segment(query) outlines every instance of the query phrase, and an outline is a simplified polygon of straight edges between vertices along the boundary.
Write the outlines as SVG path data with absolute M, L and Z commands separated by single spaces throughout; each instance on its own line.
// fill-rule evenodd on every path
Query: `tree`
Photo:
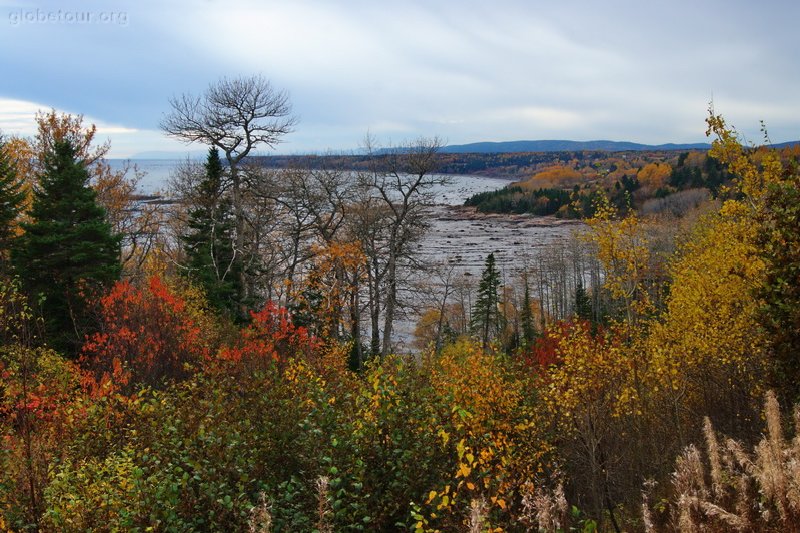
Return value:
M 15 164 L 10 155 L 6 150 L 2 138 L 0 138 L 0 273 L 7 271 L 8 259 L 8 253 L 15 235 L 15 225 L 27 195 L 17 174 Z
M 593 314 L 591 298 L 589 296 L 580 279 L 575 290 L 574 315 L 580 319 L 585 320 L 593 320 Z
M 119 262 L 120 236 L 113 234 L 104 209 L 97 204 L 95 191 L 88 186 L 89 176 L 87 169 L 76 157 L 76 150 L 70 142 L 59 140 L 54 145 L 53 152 L 46 155 L 30 213 L 31 222 L 21 224 L 25 232 L 12 250 L 12 260 L 30 296 L 44 296 L 43 313 L 47 338 L 54 347 L 74 356 L 86 330 L 89 317 L 87 299 L 97 290 L 110 285 L 119 277 L 121 268 Z
M 97 129 L 94 124 L 84 125 L 82 115 L 69 115 L 51 110 L 36 114 L 37 134 L 33 139 L 15 137 L 8 140 L 6 147 L 15 161 L 19 178 L 26 196 L 24 203 L 26 208 L 30 207 L 32 193 L 45 166 L 45 160 L 53 150 L 56 142 L 67 141 L 74 147 L 76 159 L 89 171 L 91 185 L 97 193 L 96 202 L 106 210 L 106 217 L 114 233 L 121 234 L 120 259 L 124 275 L 132 277 L 140 276 L 151 251 L 157 246 L 163 223 L 163 207 L 153 203 L 142 202 L 137 190 L 140 181 L 144 174 L 138 171 L 135 166 L 127 165 L 122 170 L 113 170 L 104 158 L 110 149 L 110 143 L 95 144 Z
M 249 185 L 244 178 L 241 167 L 243 160 L 259 145 L 274 147 L 292 128 L 296 121 L 292 115 L 288 95 L 285 91 L 276 91 L 269 82 L 260 75 L 230 79 L 224 78 L 210 85 L 202 96 L 187 94 L 170 99 L 171 111 L 160 124 L 167 135 L 188 143 L 198 142 L 217 147 L 222 151 L 228 164 L 235 223 L 235 262 L 242 266 L 252 259 L 253 252 L 246 250 L 248 219 L 243 196 Z M 246 275 L 246 269 L 241 266 L 237 268 L 242 286 L 247 293 L 251 290 Z M 246 309 L 241 304 L 239 312 L 243 318 L 246 314 Z M 250 295 L 245 293 L 243 301 Z
M 400 275 L 404 265 L 413 255 L 414 248 L 412 244 L 418 240 L 427 228 L 426 210 L 432 203 L 436 186 L 447 183 L 448 178 L 434 173 L 438 163 L 438 155 L 442 142 L 437 138 L 421 138 L 407 146 L 396 148 L 382 155 L 375 151 L 372 140 L 368 137 L 365 142 L 371 161 L 371 169 L 358 177 L 363 193 L 362 199 L 367 205 L 365 219 L 372 219 L 373 223 L 358 230 L 370 263 L 369 275 L 370 293 L 374 300 L 370 305 L 373 327 L 373 351 L 377 348 L 377 318 L 381 308 L 377 301 L 379 293 L 383 293 L 383 337 L 380 352 L 383 357 L 390 353 L 394 324 L 399 304 Z
M 795 402 L 800 401 L 800 357 L 797 352 L 800 341 L 800 176 L 795 174 L 782 183 L 770 185 L 767 192 L 762 225 L 758 237 L 760 255 L 766 266 L 765 278 L 757 294 L 765 301 L 760 314 L 760 320 L 770 337 L 770 346 L 774 359 L 773 368 L 775 385 L 788 398 Z
M 520 313 L 520 326 L 522 337 L 522 346 L 526 349 L 532 346 L 537 336 L 533 314 L 532 305 L 530 294 L 530 287 L 527 272 L 525 272 L 523 278 L 523 298 Z
M 499 307 L 499 290 L 501 283 L 500 274 L 496 267 L 494 254 L 490 253 L 487 257 L 478 290 L 476 302 L 472 314 L 472 329 L 479 336 L 484 350 L 488 347 L 489 342 L 498 335 L 502 328 L 502 319 Z
M 205 167 L 205 175 L 197 187 L 194 208 L 189 212 L 188 229 L 189 233 L 181 237 L 186 255 L 186 264 L 188 277 L 198 283 L 205 291 L 209 304 L 221 312 L 236 318 L 243 291 L 238 270 L 242 265 L 236 261 L 235 239 L 230 200 L 223 193 L 223 169 L 217 148 L 212 146 L 209 150 Z

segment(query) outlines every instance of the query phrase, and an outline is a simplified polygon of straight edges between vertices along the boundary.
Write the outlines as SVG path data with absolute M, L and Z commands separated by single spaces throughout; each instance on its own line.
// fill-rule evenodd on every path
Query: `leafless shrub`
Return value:
M 677 192 L 663 198 L 655 198 L 645 201 L 640 210 L 643 215 L 668 214 L 676 217 L 680 217 L 699 207 L 711 198 L 711 193 L 706 189 L 697 188 Z

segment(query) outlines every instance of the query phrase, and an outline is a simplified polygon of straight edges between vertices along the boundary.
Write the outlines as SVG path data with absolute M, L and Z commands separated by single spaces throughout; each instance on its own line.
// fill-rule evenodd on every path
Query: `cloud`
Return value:
M 0 32 L 0 47 L 28 50 L 28 54 L 5 54 L 0 62 L 6 76 L 0 97 L 20 102 L 52 102 L 58 108 L 82 112 L 93 119 L 116 144 L 168 142 L 156 131 L 171 94 L 198 93 L 219 77 L 262 73 L 278 88 L 288 90 L 300 123 L 278 150 L 296 152 L 355 147 L 367 129 L 394 139 L 439 134 L 453 143 L 521 138 L 608 138 L 657 143 L 703 140 L 705 112 L 713 93 L 718 110 L 738 125 L 758 131 L 758 119 L 766 120 L 777 141 L 800 136 L 800 114 L 796 105 L 800 82 L 794 51 L 800 46 L 800 34 L 792 27 L 800 11 L 800 4 L 785 3 L 778 11 L 738 0 L 698 2 L 679 0 L 666 4 L 609 0 L 602 4 L 585 0 L 544 3 L 498 0 L 490 5 L 476 0 L 414 0 L 389 6 L 364 0 L 297 0 L 292 2 L 243 0 L 157 3 L 145 1 L 127 6 L 129 25 L 22 25 Z M 13 114 L 4 113 L 5 129 L 24 127 L 24 106 L 16 106 Z
M 141 151 L 162 150 L 182 152 L 189 152 L 185 145 L 167 138 L 159 130 L 146 130 L 107 123 L 90 116 L 84 116 L 84 124 L 88 125 L 93 124 L 97 126 L 97 132 L 96 139 L 101 142 L 108 137 L 112 142 L 109 157 L 114 158 L 125 158 L 130 157 Z M 3 134 L 30 137 L 36 135 L 37 127 L 35 119 L 38 112 L 48 112 L 52 107 L 34 102 L 4 98 L 0 98 L 0 130 Z M 56 109 L 59 113 L 71 113 L 63 110 Z
M 35 115 L 39 111 L 47 108 L 36 103 L 4 98 L 0 98 L 0 130 L 5 134 L 24 136 L 30 136 L 35 134 L 36 130 Z

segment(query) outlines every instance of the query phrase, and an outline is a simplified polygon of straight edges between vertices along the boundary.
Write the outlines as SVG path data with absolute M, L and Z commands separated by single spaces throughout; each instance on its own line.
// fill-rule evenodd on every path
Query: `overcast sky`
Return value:
M 34 112 L 51 108 L 83 115 L 100 127 L 101 137 L 112 140 L 112 157 L 128 157 L 144 151 L 187 149 L 162 135 L 157 127 L 173 94 L 199 93 L 222 76 L 262 74 L 277 88 L 288 90 L 299 123 L 278 149 L 279 154 L 355 149 L 368 131 L 385 144 L 395 144 L 421 136 L 439 135 L 449 144 L 527 139 L 622 140 L 647 143 L 704 142 L 704 120 L 709 102 L 752 141 L 760 141 L 759 120 L 765 120 L 773 142 L 800 139 L 800 2 L 706 1 L 591 1 L 417 0 L 401 2 L 322 0 L 240 1 L 235 0 L 96 2 L 88 1 L 36 2 L 0 0 L 0 130 L 8 134 L 32 134 Z

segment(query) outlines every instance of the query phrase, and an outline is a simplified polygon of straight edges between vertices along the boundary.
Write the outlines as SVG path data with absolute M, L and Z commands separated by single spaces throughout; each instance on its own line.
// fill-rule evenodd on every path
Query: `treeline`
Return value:
M 708 190 L 712 197 L 717 197 L 726 185 L 730 185 L 732 177 L 718 161 L 704 152 L 683 152 L 678 155 L 666 153 L 652 153 L 628 159 L 626 154 L 616 154 L 588 161 L 572 158 L 568 164 L 561 162 L 535 172 L 527 179 L 490 193 L 480 193 L 468 199 L 464 205 L 475 207 L 481 212 L 553 215 L 563 218 L 585 218 L 593 216 L 595 204 L 599 196 L 605 196 L 620 210 L 625 211 L 630 208 L 641 208 L 649 203 L 648 209 L 651 213 L 656 205 L 671 206 L 669 197 L 683 191 L 702 189 Z M 654 204 L 653 199 L 665 200 Z
M 438 153 L 437 158 L 437 169 L 440 173 L 462 175 L 476 175 L 512 179 L 518 179 L 529 175 L 543 168 L 561 162 L 575 160 L 589 163 L 609 158 L 612 153 L 599 151 L 577 151 L 575 152 L 531 152 L 509 153 Z M 355 170 L 364 170 L 382 161 L 389 162 L 393 149 L 374 154 L 320 155 L 309 155 L 293 156 L 289 155 L 255 156 L 251 158 L 253 163 L 269 168 L 275 169 L 297 167 L 303 167 L 315 169 L 330 168 L 341 168 Z

